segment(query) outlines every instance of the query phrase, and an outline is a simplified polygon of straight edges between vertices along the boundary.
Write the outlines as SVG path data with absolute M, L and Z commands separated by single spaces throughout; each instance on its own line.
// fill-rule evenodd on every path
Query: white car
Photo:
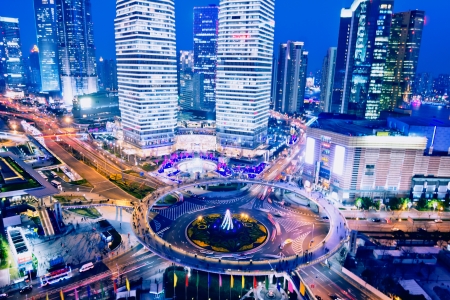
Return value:
M 399 231 L 401 229 L 395 227 L 390 230 L 394 231 Z
M 84 272 L 90 269 L 94 268 L 94 264 L 91 262 L 88 263 L 83 265 L 79 270 L 80 274 L 82 272 Z
M 435 221 L 434 219 L 435 223 L 440 223 L 444 222 L 440 219 L 435 219 Z

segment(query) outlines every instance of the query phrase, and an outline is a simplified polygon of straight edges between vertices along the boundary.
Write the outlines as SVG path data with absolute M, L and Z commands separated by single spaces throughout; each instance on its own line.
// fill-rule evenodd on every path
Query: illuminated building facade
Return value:
M 386 63 L 381 101 L 381 110 L 392 110 L 411 100 L 413 85 L 415 81 L 416 72 L 419 59 L 419 55 L 422 38 L 422 33 L 425 15 L 424 11 L 415 10 L 406 12 L 395 13 L 392 18 L 392 22 Z
M 66 106 L 71 106 L 74 96 L 93 93 L 97 92 L 97 75 L 95 59 L 95 51 L 93 27 L 93 23 L 91 11 L 91 0 L 56 0 L 57 6 L 57 19 L 58 41 L 59 63 L 60 77 L 64 102 Z
M 304 50 L 304 43 L 300 42 L 288 41 L 288 42 L 280 45 L 276 79 L 276 83 L 275 104 L 274 109 L 279 112 L 291 114 L 299 112 L 303 109 L 307 72 L 308 52 Z
M 333 82 L 335 75 L 336 64 L 336 60 L 337 48 L 335 47 L 330 47 L 327 52 L 326 56 L 324 58 L 322 68 L 321 86 L 320 103 L 320 110 L 324 112 L 331 112 L 331 104 L 333 89 Z
M 260 0 L 252 1 L 251 7 L 248 1 L 220 0 L 218 55 L 216 83 L 216 122 L 218 143 L 223 147 L 254 150 L 265 141 L 267 134 L 271 88 L 271 79 L 274 31 L 274 0 Z
M 117 70 L 116 61 L 112 59 L 103 59 L 101 56 L 97 64 L 98 83 L 99 91 L 117 91 L 118 87 L 117 78 Z
M 58 40 L 57 21 L 58 19 L 56 1 L 44 0 L 34 0 L 34 6 L 37 40 L 37 45 L 39 49 L 39 57 L 41 80 L 42 84 L 41 87 L 41 91 L 46 92 L 55 91 L 60 92 L 60 80 L 58 50 Z
M 0 92 L 5 89 L 12 90 L 22 90 L 25 86 L 25 80 L 23 63 L 22 58 L 21 42 L 20 37 L 19 22 L 18 18 L 0 17 Z
M 425 176 L 433 175 L 439 178 L 450 177 L 450 141 L 448 137 L 450 133 L 450 121 L 436 120 L 436 127 L 428 124 L 434 124 L 432 120 L 423 120 L 419 118 L 410 117 L 406 118 L 392 118 L 387 121 L 371 121 L 367 120 L 355 121 L 331 119 L 324 120 L 319 119 L 317 124 L 307 128 L 306 133 L 307 137 L 303 175 L 303 184 L 307 181 L 320 187 L 329 192 L 334 199 L 352 204 L 356 198 L 364 196 L 383 199 L 395 196 L 415 197 L 412 193 L 411 186 L 413 177 L 419 174 Z
M 151 155 L 158 156 L 169 153 L 174 142 L 175 130 L 177 123 L 178 92 L 177 87 L 177 61 L 175 23 L 175 11 L 174 0 L 143 0 L 137 2 L 133 0 L 118 0 L 116 7 L 115 34 L 119 95 L 119 99 L 124 137 L 124 141 L 140 149 L 140 155 L 145 156 Z
M 390 30 L 394 0 L 354 0 L 351 8 L 341 10 L 341 23 L 339 35 L 337 58 L 335 76 L 335 85 L 333 98 L 332 111 L 340 107 L 340 112 L 354 114 L 367 119 L 378 119 L 380 108 L 380 101 Z
M 37 46 L 35 45 L 32 49 L 28 58 L 27 71 L 29 89 L 34 91 L 38 91 L 38 93 L 41 89 L 41 76 L 40 69 L 39 54 L 39 50 Z
M 215 5 L 210 5 L 203 7 L 194 7 L 194 74 L 202 74 L 204 75 L 197 78 L 203 77 L 204 82 L 203 86 L 204 90 L 204 97 L 201 101 L 201 108 L 205 110 L 215 110 L 215 97 L 216 75 L 217 51 L 218 29 L 218 21 L 219 7 Z

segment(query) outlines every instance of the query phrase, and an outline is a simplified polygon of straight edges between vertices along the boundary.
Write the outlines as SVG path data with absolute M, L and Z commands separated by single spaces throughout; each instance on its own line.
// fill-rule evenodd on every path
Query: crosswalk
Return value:
M 152 220 L 154 223 L 154 228 L 155 226 L 154 231 L 157 232 L 161 227 L 161 223 L 156 220 Z
M 317 215 L 312 213 L 305 213 L 295 209 L 289 208 L 291 207 L 282 206 L 279 204 L 275 202 L 274 205 L 285 210 L 290 212 L 291 213 L 298 215 L 306 216 L 317 217 Z
M 303 226 L 313 224 L 310 222 L 300 221 L 289 218 L 277 218 L 278 223 L 289 233 L 294 231 L 298 228 Z
M 166 218 L 171 220 L 175 220 L 179 218 L 181 216 L 185 214 L 186 214 L 203 210 L 209 208 L 208 206 L 195 204 L 187 201 L 185 201 L 180 204 L 171 206 L 170 208 L 158 210 L 151 210 Z
M 159 237 L 163 238 L 163 233 L 169 229 L 171 227 L 165 227 L 165 228 L 156 233 Z
M 282 209 L 278 209 L 276 208 L 272 205 L 264 201 L 263 206 L 263 208 L 269 210 L 274 213 L 278 213 L 289 216 L 290 215 L 292 215 L 292 213 L 288 211 L 283 211 Z
M 303 244 L 306 237 L 307 236 L 310 234 L 310 231 L 303 233 L 302 235 L 293 240 L 292 245 L 292 250 L 293 250 L 295 254 L 301 254 L 303 251 Z
M 209 199 L 201 200 L 205 202 L 205 204 L 217 204 L 215 205 L 229 204 L 237 202 L 242 200 L 247 197 L 238 197 L 240 198 L 226 199 Z
M 239 207 L 245 209 L 249 209 L 249 210 L 253 209 L 256 199 L 255 197 L 254 199 Z

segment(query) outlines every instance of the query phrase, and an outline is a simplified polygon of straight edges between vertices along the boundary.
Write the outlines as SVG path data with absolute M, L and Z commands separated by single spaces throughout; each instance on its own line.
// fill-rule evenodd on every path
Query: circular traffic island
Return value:
M 268 235 L 268 230 L 262 223 L 246 214 L 231 214 L 228 209 L 225 214 L 211 214 L 199 217 L 188 225 L 187 230 L 187 236 L 189 241 L 198 247 L 212 251 L 226 253 L 234 253 L 252 250 L 260 247 L 267 241 Z

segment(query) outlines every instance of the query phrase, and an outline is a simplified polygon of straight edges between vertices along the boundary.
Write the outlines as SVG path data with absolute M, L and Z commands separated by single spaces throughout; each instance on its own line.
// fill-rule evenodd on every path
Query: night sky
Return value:
M 275 49 L 278 49 L 278 44 L 290 40 L 304 41 L 306 48 L 310 53 L 308 71 L 313 72 L 321 68 L 322 60 L 328 47 L 337 45 L 340 8 L 347 7 L 354 1 L 350 0 L 276 0 L 276 16 Z M 418 72 L 431 72 L 436 75 L 440 73 L 450 73 L 450 41 L 449 37 L 450 27 L 448 16 L 450 9 L 450 0 L 395 0 L 394 12 L 398 12 L 413 9 L 421 9 L 426 11 L 426 24 L 424 31 Z M 113 22 L 115 15 L 115 0 L 91 0 L 93 12 L 95 41 L 97 48 L 96 57 L 115 58 L 114 31 Z M 33 0 L 0 0 L 0 16 L 13 17 L 19 18 L 24 53 L 28 53 L 36 42 L 33 6 Z M 189 50 L 193 48 L 192 33 L 193 7 L 207 5 L 211 3 L 219 4 L 219 0 L 176 0 L 176 8 L 178 49 Z

